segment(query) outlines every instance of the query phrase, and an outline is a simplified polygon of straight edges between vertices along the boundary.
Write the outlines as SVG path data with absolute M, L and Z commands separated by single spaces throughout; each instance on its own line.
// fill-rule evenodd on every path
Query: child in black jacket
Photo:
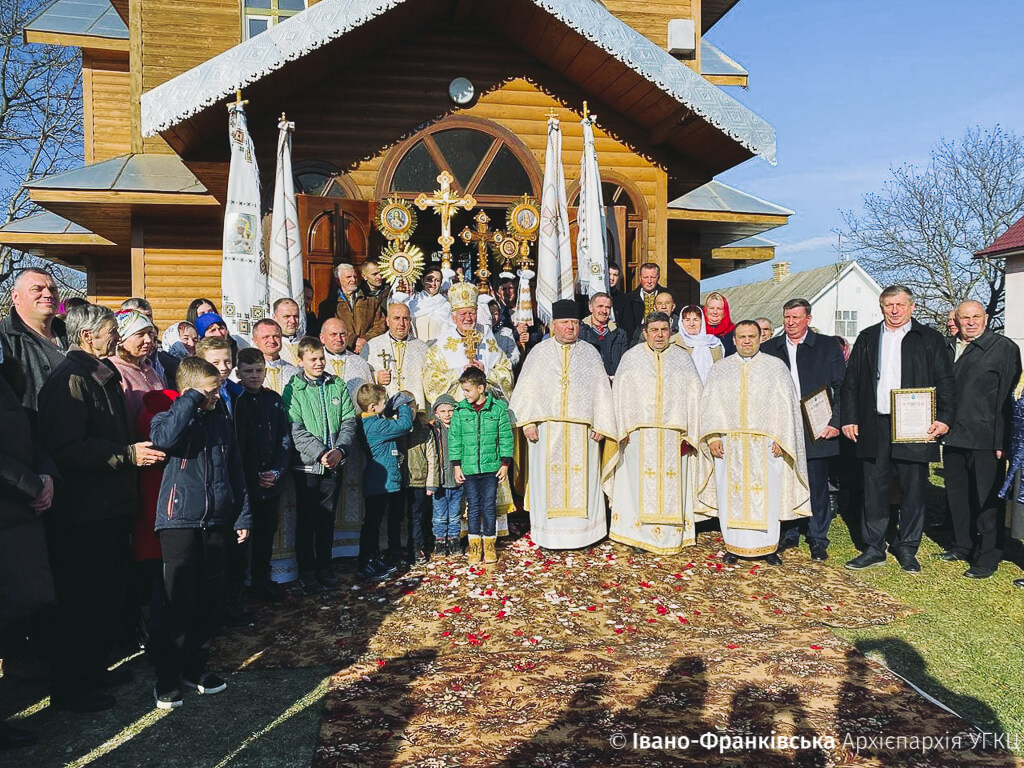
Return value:
M 161 544 L 167 607 L 155 650 L 157 678 L 154 694 L 157 708 L 171 709 L 182 705 L 181 688 L 183 684 L 203 694 L 215 694 L 227 688 L 223 678 L 206 671 L 210 638 L 219 624 L 223 598 L 227 546 L 232 537 L 243 543 L 248 537 L 250 523 L 247 494 L 233 426 L 218 405 L 220 380 L 217 369 L 201 358 L 189 357 L 182 360 L 175 377 L 181 394 L 166 412 L 155 415 L 151 424 L 151 441 L 168 455 L 157 506 L 155 527 Z
M 250 565 L 252 592 L 262 599 L 277 603 L 285 598 L 285 588 L 271 579 L 271 561 L 274 537 L 279 525 L 279 507 L 284 488 L 284 476 L 289 464 L 292 446 L 290 421 L 281 396 L 272 390 L 263 386 L 266 370 L 263 354 L 256 347 L 239 350 L 237 374 L 244 391 L 234 401 L 234 421 L 242 460 L 252 519 Z

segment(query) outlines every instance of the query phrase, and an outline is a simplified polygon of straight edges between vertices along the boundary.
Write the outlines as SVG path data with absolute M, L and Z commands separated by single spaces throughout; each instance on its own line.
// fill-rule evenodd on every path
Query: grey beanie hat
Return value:
M 450 394 L 441 394 L 434 402 L 432 408 L 435 412 L 440 405 L 449 405 L 453 407 L 457 406 L 456 400 Z

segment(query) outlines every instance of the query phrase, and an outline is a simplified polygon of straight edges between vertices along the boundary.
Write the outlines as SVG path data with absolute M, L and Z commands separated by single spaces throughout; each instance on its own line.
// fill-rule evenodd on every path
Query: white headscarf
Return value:
M 703 311 L 700 307 L 695 307 L 700 315 L 700 328 L 697 334 L 690 334 L 685 331 L 682 314 L 680 313 L 679 328 L 682 339 L 692 349 L 691 356 L 702 382 L 706 382 L 707 376 L 714 362 L 712 350 L 716 346 L 724 348 L 719 338 L 706 332 L 706 323 Z M 683 309 L 691 309 L 687 307 Z

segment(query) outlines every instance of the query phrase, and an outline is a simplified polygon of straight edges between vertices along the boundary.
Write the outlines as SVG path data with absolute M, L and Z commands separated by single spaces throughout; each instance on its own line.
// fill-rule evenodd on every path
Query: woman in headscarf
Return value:
M 704 316 L 706 320 L 706 328 L 707 332 L 719 338 L 724 348 L 726 357 L 736 352 L 733 336 L 735 325 L 731 319 L 728 303 L 724 295 L 718 292 L 713 292 L 707 296 L 704 307 Z
M 128 410 L 129 422 L 133 426 L 143 406 L 143 397 L 146 392 L 164 389 L 164 381 L 148 358 L 155 348 L 156 329 L 153 323 L 142 311 L 135 309 L 126 309 L 116 313 L 115 318 L 120 339 L 115 353 L 110 359 L 121 375 Z
M 680 330 L 674 340 L 680 346 L 689 353 L 696 367 L 702 383 L 706 382 L 707 377 L 713 363 L 723 358 L 725 354 L 724 348 L 720 339 L 712 334 L 707 333 L 703 311 L 698 305 L 687 305 L 680 311 Z

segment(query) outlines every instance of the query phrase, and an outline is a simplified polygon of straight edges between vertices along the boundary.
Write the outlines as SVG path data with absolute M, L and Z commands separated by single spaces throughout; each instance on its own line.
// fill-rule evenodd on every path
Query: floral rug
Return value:
M 255 626 L 221 638 L 212 663 L 223 669 L 290 668 L 324 664 L 333 670 L 314 763 L 317 768 L 344 766 L 467 767 L 689 765 L 732 766 L 1023 766 L 1004 753 L 974 751 L 968 724 L 922 697 L 900 679 L 835 636 L 828 628 L 883 625 L 911 614 L 909 607 L 797 552 L 787 552 L 781 568 L 754 562 L 724 565 L 720 534 L 706 533 L 680 556 L 653 556 L 608 541 L 583 552 L 543 553 L 525 536 L 505 546 L 497 565 L 468 567 L 463 558 L 437 558 L 381 585 L 365 585 L 344 573 L 341 591 L 260 608 Z

